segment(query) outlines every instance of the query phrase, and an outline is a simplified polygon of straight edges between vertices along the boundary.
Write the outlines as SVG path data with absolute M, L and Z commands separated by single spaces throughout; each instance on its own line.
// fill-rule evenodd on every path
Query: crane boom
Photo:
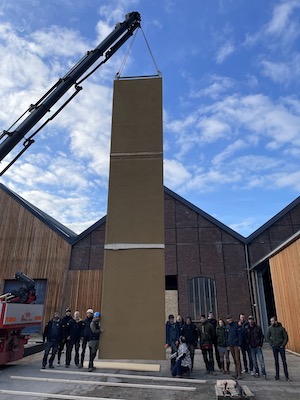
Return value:
M 84 57 L 62 78 L 60 78 L 54 86 L 35 104 L 29 107 L 29 114 L 13 131 L 4 131 L 0 136 L 0 140 L 6 137 L 0 144 L 0 162 L 9 154 L 20 141 L 24 138 L 24 147 L 14 159 L 0 174 L 1 175 L 12 165 L 29 146 L 33 143 L 32 136 L 27 139 L 24 137 L 58 101 L 74 84 L 76 92 L 67 100 L 66 105 L 82 88 L 77 81 L 101 56 L 105 55 L 105 59 L 101 62 L 100 66 L 109 59 L 126 41 L 140 25 L 141 18 L 139 12 L 132 12 L 127 14 L 124 21 L 117 24 L 115 28 L 94 50 L 88 51 Z M 51 119 L 64 107 L 61 107 Z

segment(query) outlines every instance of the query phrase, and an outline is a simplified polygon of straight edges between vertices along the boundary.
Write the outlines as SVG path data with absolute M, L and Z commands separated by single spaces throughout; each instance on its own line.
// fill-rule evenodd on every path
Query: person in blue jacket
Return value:
M 241 327 L 237 323 L 233 321 L 233 319 L 231 315 L 227 315 L 227 323 L 226 327 L 227 335 L 227 342 L 228 350 L 230 350 L 232 356 L 234 361 L 235 367 L 235 374 L 233 377 L 238 380 L 242 378 L 241 373 L 242 369 L 241 368 L 240 351 L 242 343 L 242 336 Z
M 176 352 L 179 344 L 179 339 L 180 335 L 179 328 L 178 324 L 175 323 L 174 316 L 173 314 L 170 314 L 166 323 L 166 348 L 169 347 L 171 348 L 171 355 Z M 175 358 L 171 358 L 171 370 L 172 370 L 174 366 L 176 361 Z

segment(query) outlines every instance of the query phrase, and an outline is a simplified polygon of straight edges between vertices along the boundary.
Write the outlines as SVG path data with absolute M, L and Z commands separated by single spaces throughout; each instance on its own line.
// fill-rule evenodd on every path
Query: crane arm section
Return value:
M 79 85 L 85 78 L 78 83 L 79 78 L 101 57 L 105 57 L 101 64 L 88 74 L 88 76 L 111 57 L 126 41 L 140 25 L 141 18 L 139 12 L 131 12 L 125 16 L 125 21 L 117 24 L 115 28 L 94 50 L 88 51 L 84 57 L 62 78 L 60 78 L 54 86 L 35 104 L 30 106 L 29 110 L 29 114 L 14 130 L 8 131 L 4 131 L 0 136 L 0 140 L 5 138 L 0 144 L 0 163 L 24 137 L 23 149 L 14 159 L 0 174 L 1 176 L 8 168 L 34 141 L 32 138 L 26 139 L 25 136 L 45 115 L 74 84 L 75 92 L 66 103 L 67 103 L 82 89 Z M 62 107 L 54 114 L 56 115 L 63 107 Z M 23 117 L 21 116 L 17 122 Z M 40 130 L 45 124 L 39 130 Z

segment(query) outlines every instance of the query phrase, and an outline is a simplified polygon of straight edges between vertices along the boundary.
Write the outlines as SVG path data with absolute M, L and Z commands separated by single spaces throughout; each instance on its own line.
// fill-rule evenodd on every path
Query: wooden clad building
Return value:
M 251 272 L 252 277 L 256 280 L 257 286 L 257 290 L 255 298 L 258 305 L 258 311 L 263 312 L 265 306 L 272 300 L 274 309 L 273 313 L 267 312 L 268 319 L 274 314 L 287 331 L 289 336 L 287 348 L 300 354 L 300 342 L 299 337 L 300 325 L 300 321 L 297 317 L 297 311 L 300 306 L 300 230 L 290 238 L 264 257 L 262 261 L 255 266 Z M 267 282 L 263 282 L 263 277 L 262 270 L 270 276 L 269 287 Z M 268 324 L 265 324 L 266 331 Z
M 83 315 L 87 308 L 94 307 L 100 308 L 102 277 L 102 270 L 98 268 L 90 269 L 88 265 L 81 264 L 81 269 L 72 269 L 71 259 L 77 254 L 72 254 L 73 244 L 79 236 L 2 185 L 0 186 L 0 293 L 7 292 L 9 288 L 19 287 L 21 283 L 13 281 L 15 272 L 21 271 L 35 280 L 37 285 L 38 301 L 44 304 L 44 323 L 51 318 L 56 309 L 63 314 L 66 308 L 79 309 Z
M 44 300 L 45 308 L 44 307 L 45 320 L 49 319 L 54 310 L 61 309 L 62 301 L 66 288 L 66 276 L 72 248 L 70 240 L 74 233 L 65 228 L 63 230 L 59 224 L 25 201 L 1 185 L 0 190 L 0 275 L 1 294 L 7 291 L 5 284 L 7 280 L 13 280 L 15 272 L 20 271 L 37 280 L 43 280 L 46 285 L 46 296 Z M 53 222 L 51 227 L 45 223 L 46 220 Z
M 300 354 L 300 343 L 299 339 L 300 325 L 300 320 L 296 316 L 296 310 L 299 310 L 300 300 L 300 231 L 296 240 L 294 240 L 275 254 L 269 260 L 276 306 L 278 320 L 285 326 L 289 334 L 289 342 L 288 347 L 294 351 Z

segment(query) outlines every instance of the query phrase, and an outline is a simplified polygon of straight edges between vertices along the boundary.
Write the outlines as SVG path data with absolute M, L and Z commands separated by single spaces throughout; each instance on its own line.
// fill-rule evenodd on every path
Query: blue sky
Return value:
M 30 105 L 34 103 L 88 51 L 96 47 L 130 11 L 140 11 L 143 29 L 163 79 L 164 135 L 164 185 L 246 237 L 299 196 L 300 186 L 299 156 L 300 152 L 300 101 L 299 97 L 300 67 L 300 2 L 296 0 L 148 0 L 112 0 L 108 1 L 84 0 L 0 0 L 0 130 L 6 130 Z M 1 179 L 2 183 L 68 227 L 79 233 L 106 214 L 113 81 L 121 66 L 131 39 L 112 58 L 83 84 L 83 90 L 60 115 L 36 136 L 36 142 Z M 139 30 L 121 76 L 139 76 L 157 73 L 141 31 Z M 2 163 L 3 168 L 15 152 L 11 153 Z

